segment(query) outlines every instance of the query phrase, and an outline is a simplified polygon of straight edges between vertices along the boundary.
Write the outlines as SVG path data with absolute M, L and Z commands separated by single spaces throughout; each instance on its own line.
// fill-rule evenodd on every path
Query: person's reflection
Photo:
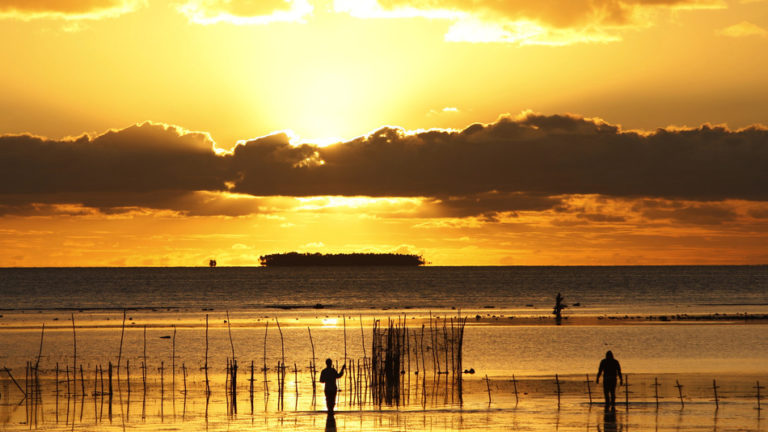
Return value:
M 332 411 L 328 411 L 327 417 L 326 421 L 325 432 L 335 432 L 337 431 L 335 418 L 334 416 L 334 412 Z
M 598 431 L 605 432 L 618 432 L 619 430 L 616 420 L 616 410 L 608 410 L 610 411 L 605 411 L 603 421 L 603 428 L 601 429 L 598 423 Z

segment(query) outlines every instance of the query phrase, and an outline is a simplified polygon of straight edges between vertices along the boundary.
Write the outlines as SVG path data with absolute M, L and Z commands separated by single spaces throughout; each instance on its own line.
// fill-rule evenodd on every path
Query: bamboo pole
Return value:
M 269 321 L 266 322 L 264 337 L 263 354 L 263 375 L 264 375 L 263 379 L 265 390 L 265 397 L 269 396 L 268 382 L 267 371 L 268 370 L 267 365 L 267 334 L 269 325 Z
M 231 349 L 232 356 L 233 362 L 236 358 L 235 353 L 233 341 L 231 330 L 231 322 L 229 314 L 229 310 L 226 311 L 228 332 Z
M 630 387 L 628 374 L 625 374 L 624 384 L 625 390 L 625 406 L 628 407 L 629 405 L 629 387 Z
M 147 328 L 146 323 L 143 327 L 143 350 L 142 373 L 143 395 L 146 396 L 147 386 L 146 375 L 147 377 L 147 364 L 146 341 L 146 336 Z
M 206 394 L 210 394 L 209 376 L 208 371 L 209 368 L 208 363 L 208 359 L 209 341 L 208 337 L 209 317 L 206 313 L 205 336 L 205 355 L 204 366 L 205 376 Z
M 172 342 L 172 393 L 175 398 L 175 363 L 176 357 L 175 353 L 176 341 L 176 328 L 175 324 L 171 326 L 173 327 Z M 119 367 L 118 370 L 119 372 Z
M 17 381 L 16 381 L 11 372 L 7 367 L 3 367 L 5 371 L 19 390 L 24 396 L 26 399 L 27 395 L 27 394 Z M 69 380 L 67 380 L 68 385 L 69 387 Z
M 84 398 L 85 394 L 85 382 L 84 375 L 83 366 L 81 363 L 80 367 L 81 387 L 82 395 Z
M 518 404 L 519 400 L 517 385 L 517 383 L 515 375 L 513 373 L 513 380 L 512 378 L 514 392 L 515 396 L 516 405 Z
M 312 352 L 312 356 L 310 364 L 310 370 L 312 386 L 313 396 L 312 400 L 314 406 L 316 398 L 316 360 L 315 349 L 312 336 L 310 327 L 307 326 L 311 347 Z
M 118 385 L 119 387 L 120 375 L 120 371 L 122 352 L 124 337 L 125 331 L 126 315 L 126 311 L 124 308 L 123 313 L 123 317 L 121 329 L 121 334 L 117 364 L 117 375 Z
M 684 402 L 683 398 L 682 391 L 683 386 L 680 384 L 678 380 L 676 380 L 676 384 L 675 387 L 677 387 L 679 394 L 679 398 L 681 403 L 681 407 L 684 407 Z
M 491 396 L 490 381 L 486 373 L 485 379 L 487 387 L 488 396 L 489 400 L 489 406 L 491 405 L 492 401 Z
M 71 317 L 72 321 L 73 337 L 73 374 L 74 374 L 77 368 L 77 353 L 76 336 L 76 332 L 74 315 L 72 312 Z M 76 386 L 74 386 L 74 395 L 76 398 Z
M 37 358 L 35 365 L 35 370 L 37 371 L 39 367 L 40 360 L 42 355 L 43 345 L 43 341 L 45 329 L 45 323 L 43 323 L 42 326 L 40 341 L 39 350 Z

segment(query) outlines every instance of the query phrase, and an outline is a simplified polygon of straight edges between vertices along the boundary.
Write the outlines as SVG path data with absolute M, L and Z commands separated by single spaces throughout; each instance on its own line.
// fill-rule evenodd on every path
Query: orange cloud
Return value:
M 722 29 L 717 32 L 719 35 L 736 38 L 753 36 L 764 37 L 768 37 L 768 30 L 765 29 L 757 25 L 747 21 L 742 22 Z
M 393 18 L 420 17 L 452 20 L 454 24 L 446 35 L 446 40 L 469 42 L 508 42 L 524 44 L 563 45 L 582 42 L 609 42 L 621 39 L 618 30 L 628 27 L 646 27 L 652 25 L 659 11 L 674 9 L 701 9 L 724 8 L 726 4 L 721 0 L 515 0 L 508 1 L 482 0 L 336 0 L 336 10 L 367 18 Z
M 22 0 L 0 0 L 0 18 L 25 20 L 40 19 L 63 19 L 70 20 L 99 19 L 117 16 L 134 11 L 145 4 L 146 0 Z
M 205 24 L 226 23 L 242 25 L 253 24 L 266 24 L 274 22 L 288 22 L 299 21 L 312 12 L 313 8 L 308 0 L 188 0 L 177 7 L 178 11 L 185 15 L 189 20 L 198 24 Z

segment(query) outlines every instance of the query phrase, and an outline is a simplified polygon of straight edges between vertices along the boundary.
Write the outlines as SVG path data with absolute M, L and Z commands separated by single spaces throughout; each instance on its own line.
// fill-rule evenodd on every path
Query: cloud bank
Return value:
M 451 20 L 455 23 L 445 36 L 448 41 L 481 42 L 508 42 L 526 44 L 562 45 L 581 42 L 608 42 L 621 39 L 617 30 L 630 27 L 648 27 L 653 24 L 658 13 L 665 10 L 725 8 L 726 4 L 721 0 L 514 0 L 507 1 L 485 0 L 336 0 L 336 10 L 365 18 L 393 18 L 420 17 Z
M 758 126 L 740 130 L 708 125 L 690 129 L 659 129 L 653 132 L 626 131 L 600 120 L 568 115 L 544 115 L 528 113 L 516 117 L 503 116 L 491 124 L 474 124 L 462 130 L 431 130 L 415 132 L 388 126 L 361 137 L 325 147 L 310 144 L 292 145 L 288 136 L 280 133 L 241 142 L 230 152 L 217 151 L 209 135 L 155 123 L 146 123 L 92 137 L 54 140 L 26 135 L 0 136 L 0 205 L 4 214 L 28 212 L 40 204 L 79 204 L 105 211 L 143 207 L 174 210 L 194 214 L 248 214 L 258 212 L 261 197 L 303 197 L 325 195 L 356 197 L 418 197 L 439 210 L 438 214 L 456 217 L 547 210 L 574 211 L 564 204 L 569 196 L 590 196 L 637 201 L 634 211 L 653 219 L 727 219 L 733 214 L 713 202 L 734 200 L 768 203 L 768 129 Z M 600 219 L 583 211 L 585 219 Z
M 145 0 L 0 0 L 0 19 L 7 18 L 24 20 L 41 19 L 65 19 L 69 20 L 98 19 L 117 16 L 134 11 L 145 4 Z

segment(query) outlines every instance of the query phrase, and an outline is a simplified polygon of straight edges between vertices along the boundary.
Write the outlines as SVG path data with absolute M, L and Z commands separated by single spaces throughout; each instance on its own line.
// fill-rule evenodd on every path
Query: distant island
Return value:
M 287 266 L 418 266 L 426 264 L 424 258 L 418 255 L 406 254 L 382 253 L 368 253 L 334 254 L 306 253 L 291 252 L 280 254 L 272 254 L 259 257 L 261 266 L 274 267 Z

